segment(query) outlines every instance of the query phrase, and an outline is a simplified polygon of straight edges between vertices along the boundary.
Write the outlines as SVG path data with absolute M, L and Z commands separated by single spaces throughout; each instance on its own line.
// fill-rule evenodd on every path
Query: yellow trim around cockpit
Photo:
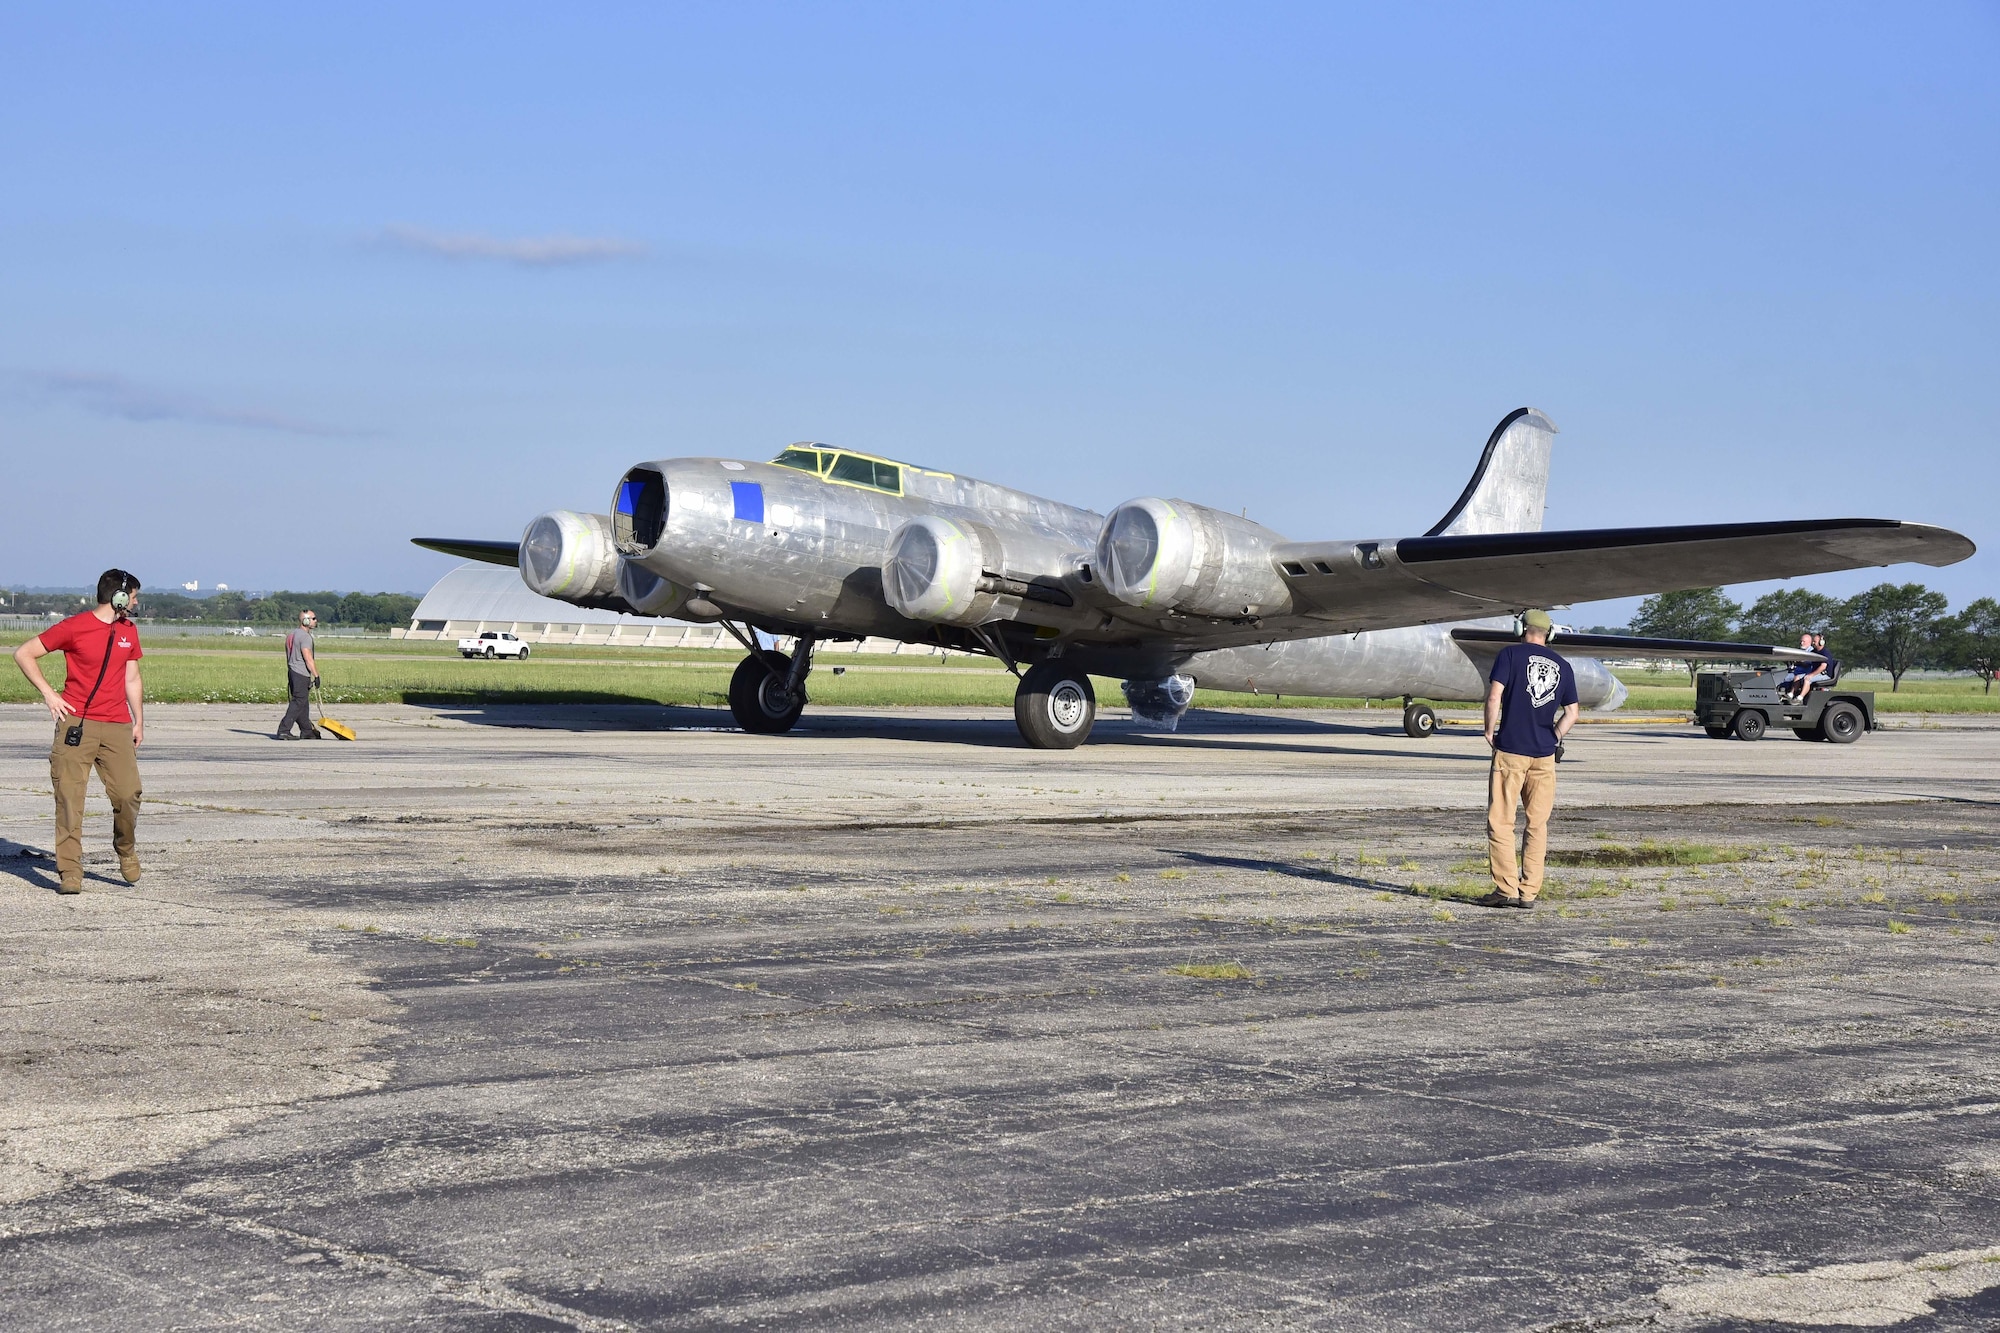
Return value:
M 878 494 L 902 496 L 908 492 L 903 479 L 906 471 L 949 480 L 955 480 L 955 474 L 926 468 L 899 460 L 851 449 L 830 447 L 810 442 L 800 442 L 787 447 L 771 464 L 805 473 L 805 468 L 780 461 L 788 455 L 810 453 L 815 455 L 818 465 L 815 474 L 823 483 L 866 490 Z M 831 473 L 841 457 L 849 457 L 875 464 L 887 465 L 896 469 L 896 488 L 892 490 L 875 484 L 834 477 Z

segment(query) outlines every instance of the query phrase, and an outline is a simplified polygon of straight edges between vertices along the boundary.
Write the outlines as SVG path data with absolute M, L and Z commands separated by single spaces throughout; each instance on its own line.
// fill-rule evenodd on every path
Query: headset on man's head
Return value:
M 130 607 L 134 593 L 139 586 L 139 581 L 130 573 L 121 569 L 112 571 L 118 576 L 120 583 L 118 590 L 114 592 L 110 602 L 115 611 L 122 613 Z

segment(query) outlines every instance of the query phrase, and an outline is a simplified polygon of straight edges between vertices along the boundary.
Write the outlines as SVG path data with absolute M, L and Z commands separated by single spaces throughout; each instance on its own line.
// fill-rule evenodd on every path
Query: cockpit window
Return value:
M 789 447 L 772 461 L 775 465 L 792 468 L 817 475 L 821 470 L 822 456 L 815 451 L 796 447 Z
M 898 495 L 902 493 L 901 468 L 895 464 L 842 453 L 836 458 L 827 474 L 829 480 L 849 483 Z

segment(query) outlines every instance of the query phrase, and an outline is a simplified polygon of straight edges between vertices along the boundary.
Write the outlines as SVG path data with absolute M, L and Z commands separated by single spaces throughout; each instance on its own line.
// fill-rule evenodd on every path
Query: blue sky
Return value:
M 1406 535 L 1426 528 L 1454 499 L 1492 424 L 1515 405 L 1540 406 L 1559 423 L 1551 527 L 1867 514 L 1956 526 L 1985 549 L 1960 567 L 1892 570 L 1965 599 L 1997 594 L 2000 389 L 2000 10 L 1993 5 L 1533 6 L 1128 5 L 276 6 L 3 5 L 0 21 L 0 443 L 9 502 L 0 533 L 0 583 L 77 584 L 122 563 L 152 583 L 421 590 L 451 563 L 406 544 L 416 533 L 510 537 L 547 507 L 602 508 L 627 464 L 682 453 L 762 457 L 806 437 L 907 457 L 1103 508 L 1141 493 L 1238 508 L 1296 538 Z M 1842 594 L 1884 577 L 1862 571 L 1807 584 Z

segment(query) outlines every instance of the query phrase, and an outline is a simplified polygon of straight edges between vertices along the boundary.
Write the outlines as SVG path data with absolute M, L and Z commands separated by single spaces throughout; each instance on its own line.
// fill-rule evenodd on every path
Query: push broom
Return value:
M 346 724 L 338 720 L 325 716 L 323 712 L 323 698 L 319 689 L 316 685 L 312 695 L 321 712 L 316 724 L 320 729 L 346 741 L 353 741 L 357 739 L 355 731 Z

